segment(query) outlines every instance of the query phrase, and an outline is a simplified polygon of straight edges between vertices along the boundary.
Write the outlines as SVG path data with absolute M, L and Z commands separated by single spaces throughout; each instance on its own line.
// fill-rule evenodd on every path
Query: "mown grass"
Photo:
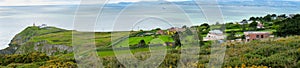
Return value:
M 44 35 L 38 36 L 33 37 L 30 41 L 31 42 L 36 42 L 47 41 L 47 43 L 57 45 L 64 45 L 71 46 L 72 40 L 72 31 L 63 31 L 65 32 L 53 33 Z
M 142 37 L 130 37 L 130 38 L 123 41 L 118 44 L 115 45 L 118 47 L 127 47 L 131 45 L 132 46 L 140 43 L 141 40 L 144 40 L 146 44 L 150 44 L 150 42 L 154 39 L 156 39 L 156 37 L 152 36 L 146 36 Z M 166 35 L 159 35 L 157 38 L 165 42 L 174 42 L 174 40 L 170 37 L 172 36 Z
M 115 56 L 115 54 L 113 50 L 110 50 L 106 51 L 99 51 L 97 52 L 98 56 L 102 57 Z M 149 50 L 149 48 L 138 48 L 134 49 L 130 49 L 131 53 L 134 54 L 138 52 L 148 52 Z M 128 54 L 125 52 L 130 50 L 120 50 L 122 51 L 117 51 L 122 54 Z
M 46 29 L 47 28 L 38 29 L 40 28 L 30 27 L 29 26 L 28 30 L 26 30 L 21 33 L 19 33 L 23 35 L 25 33 L 27 34 L 30 28 L 31 33 L 32 32 L 36 32 L 40 33 L 34 36 L 30 36 L 32 37 L 28 40 L 28 42 L 33 43 L 42 42 L 46 42 L 47 44 L 56 45 L 61 45 L 72 46 L 72 35 L 73 31 L 69 30 L 57 31 L 59 30 L 58 28 L 54 28 L 50 27 Z M 94 38 L 86 38 L 90 40 L 94 39 L 96 41 L 92 42 L 94 41 L 90 41 L 87 43 L 96 43 L 94 44 L 98 47 L 106 47 L 111 44 L 111 38 L 113 37 L 111 32 L 98 32 L 94 33 Z M 122 32 L 116 32 L 114 32 L 119 34 L 117 35 L 123 36 Z

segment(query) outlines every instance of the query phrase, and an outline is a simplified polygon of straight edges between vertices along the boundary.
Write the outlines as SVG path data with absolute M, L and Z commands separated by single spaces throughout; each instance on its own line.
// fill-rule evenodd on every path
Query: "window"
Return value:
M 261 36 L 257 35 L 256 34 L 256 38 L 259 38 Z
M 261 38 L 264 38 L 264 35 L 261 35 Z

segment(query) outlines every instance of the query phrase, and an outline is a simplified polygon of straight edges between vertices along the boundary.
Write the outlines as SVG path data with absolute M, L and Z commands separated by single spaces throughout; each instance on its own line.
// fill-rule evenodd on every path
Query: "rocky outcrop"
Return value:
M 44 53 L 48 55 L 54 55 L 64 53 L 62 54 L 69 53 L 73 52 L 73 48 L 70 46 L 62 45 L 58 45 L 48 44 L 47 41 L 40 41 L 42 42 L 37 42 L 32 45 L 21 46 L 15 53 L 18 54 L 20 54 L 34 52 L 40 52 Z
M 48 55 L 53 55 L 61 53 L 65 53 L 63 54 L 68 53 L 69 53 L 73 52 L 73 48 L 69 46 L 61 45 L 45 45 L 41 47 L 35 47 L 36 51 L 40 51 L 47 54 Z
M 1 50 L 0 49 L 0 54 L 14 54 L 14 52 L 15 52 L 17 48 L 15 47 L 8 47 L 8 48 Z

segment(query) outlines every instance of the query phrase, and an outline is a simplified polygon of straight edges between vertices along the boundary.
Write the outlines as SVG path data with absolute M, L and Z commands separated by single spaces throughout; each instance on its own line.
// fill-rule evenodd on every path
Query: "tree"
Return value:
M 199 27 L 198 29 L 197 27 L 197 30 L 199 42 L 200 45 L 204 45 L 203 36 L 202 38 L 202 33 L 203 29 Z
M 276 14 L 272 14 L 271 17 L 277 17 L 277 15 Z
M 187 28 L 187 26 L 185 25 L 183 26 L 181 27 L 183 28 Z
M 283 15 L 279 15 L 278 17 L 283 18 L 287 18 L 286 14 L 281 14 Z
M 248 20 L 253 21 L 257 19 L 254 17 L 250 17 L 250 19 Z M 244 20 L 245 20 L 245 19 L 244 18 Z
M 276 34 L 279 36 L 284 36 L 282 37 L 287 36 L 296 35 L 300 35 L 300 31 L 299 33 L 300 29 L 300 26 L 299 28 L 300 24 L 300 15 L 299 14 L 295 15 L 293 18 L 289 18 L 285 20 L 281 21 L 277 23 L 274 24 L 279 27 L 276 27 L 276 32 L 277 30 Z
M 209 29 L 210 28 L 209 24 L 205 23 L 203 24 L 201 24 L 200 27 L 207 27 L 204 29 Z
M 219 21 L 218 23 L 217 21 L 215 25 L 220 25 Z
M 144 40 L 140 40 L 138 47 L 145 47 L 146 46 L 146 42 Z
M 245 19 L 241 22 L 243 23 L 242 26 L 242 30 L 245 31 L 246 31 L 246 26 L 245 25 L 249 22 Z M 257 19 L 252 19 L 255 20 Z M 253 18 L 254 18 L 254 17 L 253 16 Z M 251 18 L 250 17 L 250 19 L 251 19 Z
M 249 24 L 249 27 L 253 29 L 254 30 L 256 30 L 258 23 L 255 21 L 253 21 L 253 22 Z
M 226 23 L 225 25 L 227 30 L 228 29 L 240 29 L 241 28 L 240 24 L 237 23 L 235 24 L 231 22 L 232 23 Z
M 200 30 L 198 31 L 202 31 L 199 33 L 206 34 L 210 31 L 210 25 L 206 23 L 202 24 L 198 27 L 196 28 Z
M 235 40 L 236 39 L 235 34 L 236 33 L 232 32 L 227 36 L 227 40 Z
M 243 34 L 241 37 L 242 40 L 245 40 L 246 38 L 245 34 L 244 36 Z
M 181 46 L 182 45 L 180 41 L 180 37 L 178 32 L 175 32 L 175 33 L 172 37 L 175 42 L 176 47 L 177 46 Z
M 161 28 L 157 28 L 154 30 L 161 30 Z
M 271 15 L 269 13 L 267 16 L 263 17 L 263 20 L 269 22 L 272 20 Z

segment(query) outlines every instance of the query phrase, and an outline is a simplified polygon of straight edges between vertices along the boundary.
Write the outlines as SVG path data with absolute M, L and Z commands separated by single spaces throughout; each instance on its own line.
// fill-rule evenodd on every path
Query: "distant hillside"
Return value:
M 51 55 L 63 53 L 63 54 L 72 52 L 72 32 L 74 31 L 70 30 L 67 30 L 59 28 L 53 27 L 48 27 L 40 28 L 36 26 L 32 26 L 28 27 L 16 35 L 11 41 L 8 48 L 5 49 L 0 51 L 0 54 L 21 54 L 35 52 L 42 52 L 48 54 L 46 55 Z M 95 35 L 95 42 L 97 47 L 109 47 L 107 46 L 111 44 L 111 32 L 96 32 Z M 122 33 L 118 35 L 123 35 L 122 32 L 115 32 L 118 33 Z M 92 39 L 94 38 L 89 38 Z

